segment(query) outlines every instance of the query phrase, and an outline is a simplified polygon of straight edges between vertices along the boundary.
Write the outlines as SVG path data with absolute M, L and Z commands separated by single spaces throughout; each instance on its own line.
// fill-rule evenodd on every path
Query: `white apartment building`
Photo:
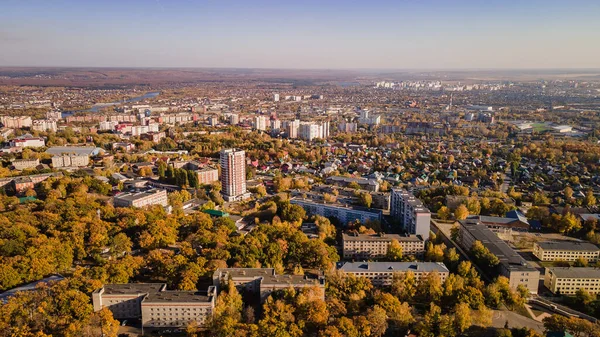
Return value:
M 245 199 L 250 196 L 246 189 L 246 170 L 245 151 L 234 149 L 225 149 L 220 152 L 221 178 L 222 189 L 221 192 L 225 200 L 230 201 L 236 201 Z
M 33 121 L 32 130 L 43 132 L 49 131 L 54 132 L 58 131 L 57 130 L 57 124 L 55 120 L 48 120 L 42 119 L 44 120 L 35 120 Z
M 338 123 L 338 130 L 339 132 L 348 133 L 353 133 L 357 131 L 358 127 L 357 128 L 357 123 L 349 122 Z
M 229 117 L 229 124 L 231 125 L 235 125 L 239 124 L 239 115 L 237 114 L 231 114 Z
M 600 256 L 600 249 L 594 244 L 587 242 L 565 241 L 548 241 L 546 242 L 535 242 L 533 248 L 533 254 L 542 261 L 575 261 L 580 258 L 581 258 L 589 262 L 597 262 Z
M 298 138 L 300 124 L 300 120 L 296 120 L 292 121 L 284 121 L 283 123 L 283 127 L 286 133 L 287 133 L 287 137 L 291 139 L 295 139 Z
M 442 262 L 346 262 L 338 269 L 346 273 L 352 274 L 358 277 L 364 277 L 370 279 L 374 287 L 388 286 L 391 285 L 394 274 L 402 274 L 410 271 L 415 275 L 415 279 L 418 281 L 433 272 L 437 272 L 440 277 L 442 284 L 450 274 L 447 268 Z
M 54 156 L 52 158 L 52 165 L 54 168 L 69 167 L 84 167 L 89 165 L 89 156 L 85 155 L 67 154 L 62 155 Z
M 159 132 L 159 124 L 157 123 L 152 123 L 148 125 L 144 125 L 132 126 L 131 128 L 131 132 L 132 136 L 138 136 L 151 132 Z
M 420 235 L 425 241 L 429 238 L 431 215 L 430 211 L 424 206 L 420 200 L 416 198 L 408 191 L 401 189 L 392 189 L 390 205 L 392 217 L 398 221 L 403 230 L 410 234 Z
M 583 289 L 592 294 L 596 294 L 600 293 L 600 269 L 591 267 L 554 267 L 554 268 L 545 268 L 544 285 L 545 287 L 555 294 L 559 293 L 563 295 L 575 295 L 579 289 Z
M 277 93 L 276 92 L 273 96 L 274 103 L 275 102 L 279 102 L 280 100 L 280 95 Z
M 142 192 L 126 193 L 122 193 L 114 197 L 113 203 L 115 207 L 135 207 L 142 208 L 147 206 L 156 205 L 160 205 L 164 207 L 168 206 L 168 202 L 167 191 L 163 189 L 152 189 L 147 191 Z
M 405 236 L 396 234 L 365 234 L 351 233 L 342 235 L 343 243 L 343 257 L 346 259 L 360 259 L 385 258 L 388 252 L 388 248 L 393 240 L 396 240 L 402 248 L 403 255 L 422 255 L 425 251 L 425 242 L 421 237 L 414 235 Z
M 325 122 L 316 123 L 308 122 L 301 122 L 299 128 L 299 138 L 307 141 L 311 141 L 316 138 L 325 139 L 329 138 L 329 122 L 325 121 Z
M 268 119 L 266 116 L 256 116 L 254 122 L 254 127 L 256 130 L 260 130 L 263 131 L 267 129 L 267 125 Z
M 99 130 L 104 131 L 111 131 L 115 130 L 115 127 L 120 123 L 117 121 L 101 121 L 99 124 Z

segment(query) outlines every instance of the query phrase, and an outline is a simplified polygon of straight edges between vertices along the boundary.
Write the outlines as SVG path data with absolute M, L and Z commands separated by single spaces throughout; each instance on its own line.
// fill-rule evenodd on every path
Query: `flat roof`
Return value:
M 534 268 L 529 266 L 525 260 L 513 249 L 505 242 L 483 224 L 473 219 L 459 221 L 462 227 L 470 233 L 476 240 L 481 242 L 490 252 L 498 258 L 500 262 L 508 269 L 536 270 Z
M 235 278 L 239 278 L 252 277 L 252 278 L 268 276 L 276 274 L 274 268 L 220 268 L 215 271 L 215 274 L 219 273 L 219 276 L 226 274 L 230 277 Z
M 103 286 L 104 287 L 93 292 L 98 292 L 102 289 L 104 289 L 104 295 L 118 295 L 141 294 L 153 292 L 158 292 L 164 287 L 166 287 L 166 283 L 128 283 L 126 284 L 107 284 Z
M 206 292 L 192 291 L 186 291 L 172 290 L 174 291 L 169 291 L 151 292 L 146 296 L 142 302 L 142 304 L 157 303 L 175 303 L 184 302 L 188 303 L 192 302 L 199 303 L 206 303 L 212 301 L 212 296 L 207 296 Z
M 261 285 L 284 285 L 286 284 L 291 286 L 298 285 L 324 285 L 322 279 L 309 278 L 303 275 L 271 275 L 262 277 Z
M 69 154 L 86 155 L 90 156 L 95 153 L 98 153 L 101 149 L 97 147 L 86 147 L 66 146 L 61 147 L 51 147 L 46 150 L 46 152 L 55 155 Z
M 133 192 L 135 193 L 128 192 L 122 193 L 113 197 L 116 199 L 122 200 L 133 201 L 141 199 L 155 194 L 164 190 L 158 189 L 151 189 L 151 190 L 139 192 Z
M 407 236 L 396 234 L 382 234 L 384 233 L 376 234 L 349 234 L 343 233 L 342 236 L 344 241 L 390 241 L 394 239 L 400 242 L 422 242 L 423 240 L 420 236 L 414 235 Z
M 347 262 L 337 269 L 347 272 L 405 272 L 409 271 L 418 272 L 431 272 L 436 271 L 441 273 L 450 272 L 442 262 Z
M 555 274 L 559 278 L 591 278 L 596 279 L 600 278 L 600 269 L 592 267 L 554 267 L 552 268 L 547 268 Z
M 546 250 L 559 250 L 580 251 L 600 251 L 599 247 L 593 244 L 588 242 L 584 242 L 570 241 L 565 240 L 563 241 L 550 241 L 540 242 L 536 243 L 543 249 Z

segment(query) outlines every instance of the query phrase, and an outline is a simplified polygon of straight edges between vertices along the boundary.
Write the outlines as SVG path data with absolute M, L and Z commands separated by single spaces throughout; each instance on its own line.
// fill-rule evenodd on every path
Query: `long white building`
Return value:
M 447 268 L 442 262 L 346 262 L 338 268 L 340 270 L 348 274 L 352 274 L 358 277 L 362 277 L 370 279 L 374 287 L 388 286 L 391 285 L 394 274 L 401 274 L 409 272 L 413 273 L 417 282 L 428 275 L 433 272 L 437 272 L 440 277 L 442 284 L 450 274 Z

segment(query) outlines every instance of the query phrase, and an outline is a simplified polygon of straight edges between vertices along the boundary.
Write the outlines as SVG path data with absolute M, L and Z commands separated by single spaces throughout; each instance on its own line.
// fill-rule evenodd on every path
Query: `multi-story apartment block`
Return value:
M 391 285 L 394 274 L 399 274 L 411 272 L 415 275 L 415 279 L 418 281 L 433 272 L 437 272 L 440 277 L 442 284 L 450 274 L 447 268 L 442 262 L 344 262 L 338 269 L 346 273 L 354 275 L 358 277 L 364 277 L 370 279 L 374 287 L 388 286 Z
M 168 206 L 168 202 L 167 191 L 162 189 L 152 189 L 147 191 L 130 193 L 122 193 L 114 197 L 114 201 L 113 202 L 115 207 L 136 207 L 140 208 L 153 205 L 160 205 L 164 207 Z
M 19 129 L 22 128 L 28 128 L 32 126 L 32 121 L 31 117 L 27 116 L 0 116 L 0 122 L 7 128 Z
M 348 122 L 338 123 L 338 130 L 339 132 L 348 133 L 353 133 L 357 131 L 358 127 L 357 128 L 357 123 Z
M 55 120 L 35 120 L 33 121 L 32 130 L 43 132 L 49 131 L 54 132 L 58 131 L 57 130 L 57 124 Z
M 261 301 L 265 301 L 272 292 L 287 289 L 291 287 L 297 290 L 305 288 L 316 287 L 320 292 L 323 299 L 325 294 L 325 281 L 324 277 L 311 277 L 303 275 L 276 275 L 274 268 L 222 268 L 216 270 L 213 274 L 213 285 L 218 290 L 222 289 L 230 279 L 240 292 L 259 294 Z
M 390 203 L 391 211 L 391 216 L 398 221 L 403 230 L 410 234 L 420 235 L 425 241 L 429 238 L 431 215 L 430 211 L 424 206 L 420 200 L 415 197 L 408 191 L 400 189 L 393 189 L 391 193 L 391 199 Z
M 313 122 L 301 122 L 299 126 L 299 138 L 307 141 L 311 141 L 318 138 L 323 139 L 327 139 L 329 136 L 329 124 L 328 120 L 327 121 L 317 123 Z
M 35 158 L 36 159 L 20 159 L 14 160 L 13 159 L 12 164 L 15 170 L 21 170 L 34 168 L 38 166 L 40 164 L 39 159 Z
M 299 120 L 296 120 L 292 121 L 284 121 L 283 124 L 283 129 L 284 129 L 286 133 L 288 138 L 293 139 L 294 139 L 298 138 L 300 122 Z
M 66 155 L 52 156 L 52 165 L 54 168 L 69 167 L 84 167 L 89 165 L 89 156 L 85 155 L 65 154 Z
M 210 286 L 206 292 L 190 291 L 174 291 L 166 290 L 166 284 L 107 284 L 91 293 L 94 311 L 98 311 L 107 308 L 112 312 L 114 317 L 118 319 L 141 319 L 142 327 L 148 328 L 152 327 L 161 328 L 185 328 L 191 323 L 195 322 L 202 326 L 212 317 L 216 300 L 216 287 Z
M 363 223 L 370 221 L 381 221 L 382 217 L 382 211 L 380 210 L 362 207 L 356 207 L 343 204 L 334 204 L 311 200 L 306 199 L 292 198 L 289 203 L 300 205 L 305 210 L 307 214 L 314 215 L 320 215 L 326 217 L 333 217 L 339 220 L 342 225 L 345 226 L 349 223 L 357 220 Z
M 566 295 L 575 295 L 579 289 L 583 289 L 592 294 L 596 294 L 600 293 L 600 269 L 591 267 L 583 267 L 579 268 L 575 267 L 556 267 L 552 268 L 546 268 L 544 278 L 544 286 L 549 289 L 552 293 Z
M 535 242 L 533 248 L 533 254 L 542 261 L 574 261 L 581 258 L 589 262 L 597 262 L 600 256 L 600 250 L 596 245 L 587 242 L 565 241 L 549 241 L 545 242 Z
M 254 127 L 256 130 L 260 130 L 263 131 L 267 129 L 267 125 L 268 119 L 266 116 L 256 116 L 254 122 Z
M 198 180 L 199 184 L 210 184 L 214 182 L 219 180 L 219 173 L 217 168 L 207 167 L 206 167 L 196 171 L 198 176 Z
M 514 250 L 505 242 L 499 238 L 496 234 L 485 225 L 473 220 L 460 220 L 459 241 L 460 245 L 466 250 L 470 250 L 475 241 L 479 241 L 494 255 L 499 258 L 499 274 L 508 278 L 512 289 L 516 289 L 519 285 L 523 285 L 528 289 L 530 293 L 537 294 L 540 272 L 531 266 Z
M 237 114 L 231 114 L 229 117 L 229 124 L 231 125 L 235 125 L 239 124 L 239 115 Z
M 221 178 L 222 188 L 221 192 L 225 200 L 230 201 L 236 201 L 245 199 L 250 196 L 246 189 L 246 170 L 245 151 L 234 149 L 225 149 L 220 152 Z
M 342 235 L 343 243 L 343 257 L 346 259 L 361 259 L 384 258 L 388 252 L 388 249 L 392 241 L 395 240 L 401 245 L 402 249 L 403 255 L 422 255 L 425 251 L 425 241 L 419 236 L 414 235 L 404 236 L 396 234 L 363 234 L 351 233 Z

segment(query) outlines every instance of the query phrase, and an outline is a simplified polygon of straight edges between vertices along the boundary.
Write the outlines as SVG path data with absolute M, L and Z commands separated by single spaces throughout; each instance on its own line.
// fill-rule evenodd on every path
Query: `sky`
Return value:
M 0 0 L 0 66 L 133 67 L 217 67 L 240 68 L 383 69 L 465 69 L 600 68 L 600 0 L 375 0 L 281 0 L 277 1 L 225 0 Z

